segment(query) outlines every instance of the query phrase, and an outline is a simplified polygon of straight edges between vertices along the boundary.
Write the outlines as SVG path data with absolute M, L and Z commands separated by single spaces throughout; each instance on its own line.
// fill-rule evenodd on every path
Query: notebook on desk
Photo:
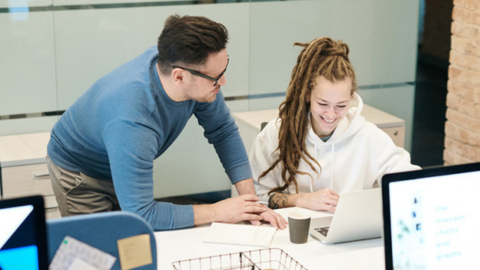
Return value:
M 379 189 L 370 189 L 368 190 L 354 191 L 341 194 L 335 213 L 332 217 L 312 218 L 310 226 L 310 234 L 319 240 L 323 243 L 328 244 L 346 242 L 381 237 L 382 224 L 381 207 L 381 193 Z
M 480 269 L 480 262 L 479 258 L 480 250 L 480 209 L 480 163 L 468 164 L 427 169 L 409 172 L 389 174 L 382 177 L 382 189 L 384 224 L 385 261 L 387 269 Z
M 48 270 L 48 262 L 46 232 L 44 205 L 43 197 L 39 196 L 28 197 L 4 200 L 0 200 L 0 269 L 5 270 L 13 270 L 17 269 L 28 270 Z
M 276 232 L 276 228 L 266 224 L 259 226 L 252 225 L 248 224 L 234 224 L 213 222 L 210 227 L 204 238 L 204 242 L 228 244 L 243 245 L 258 246 L 262 246 L 266 247 L 270 246 Z

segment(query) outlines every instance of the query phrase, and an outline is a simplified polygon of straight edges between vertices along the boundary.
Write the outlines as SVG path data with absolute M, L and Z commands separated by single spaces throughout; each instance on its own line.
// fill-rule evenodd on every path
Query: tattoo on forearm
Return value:
M 275 193 L 269 197 L 269 208 L 274 209 L 279 209 L 279 208 L 287 206 L 288 202 L 288 196 L 287 194 Z

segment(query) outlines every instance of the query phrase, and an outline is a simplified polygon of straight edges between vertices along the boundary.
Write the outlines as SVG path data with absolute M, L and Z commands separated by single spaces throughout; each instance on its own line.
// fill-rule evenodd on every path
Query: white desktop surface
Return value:
M 366 269 L 370 270 L 385 269 L 384 258 L 383 239 L 380 238 L 339 244 L 329 245 L 323 244 L 314 238 L 309 236 L 307 244 L 294 244 L 290 243 L 289 238 L 288 228 L 286 229 L 277 231 L 270 247 L 271 248 L 279 248 L 288 254 L 309 270 L 322 269 L 350 269 Z M 262 249 L 263 247 L 209 243 L 203 242 L 203 238 L 210 227 L 207 225 L 187 229 L 172 231 L 155 232 L 157 251 L 158 269 L 174 269 L 172 264 L 174 261 L 219 255 L 244 251 Z M 327 216 L 332 214 L 317 211 L 305 210 L 312 213 L 313 217 Z M 286 218 L 287 213 L 295 208 L 276 209 L 276 211 Z

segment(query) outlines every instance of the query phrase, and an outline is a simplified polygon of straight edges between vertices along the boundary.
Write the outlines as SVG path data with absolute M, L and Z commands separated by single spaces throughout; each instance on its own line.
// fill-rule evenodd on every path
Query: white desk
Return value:
M 309 236 L 308 242 L 304 244 L 292 244 L 289 240 L 289 234 L 288 229 L 277 231 L 270 247 L 281 249 L 309 270 L 322 269 L 322 270 L 333 269 L 337 270 L 366 269 L 370 270 L 385 269 L 384 264 L 383 238 L 331 245 L 326 245 Z M 203 238 L 208 229 L 207 225 L 194 228 L 174 231 L 155 232 L 157 251 L 158 269 L 174 269 L 172 265 L 174 261 L 219 255 L 244 251 L 262 249 L 262 247 L 233 245 L 210 243 L 204 243 Z M 313 217 L 318 217 L 331 215 L 323 212 L 311 211 Z M 285 217 L 292 208 L 276 210 Z

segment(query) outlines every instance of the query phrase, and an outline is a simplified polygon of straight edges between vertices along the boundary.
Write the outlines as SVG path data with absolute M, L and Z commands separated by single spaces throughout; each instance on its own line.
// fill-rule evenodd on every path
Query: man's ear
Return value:
M 184 70 L 183 70 L 179 68 L 173 68 L 171 73 L 171 77 L 174 82 L 174 83 L 179 84 L 183 84 L 185 81 L 185 74 Z

